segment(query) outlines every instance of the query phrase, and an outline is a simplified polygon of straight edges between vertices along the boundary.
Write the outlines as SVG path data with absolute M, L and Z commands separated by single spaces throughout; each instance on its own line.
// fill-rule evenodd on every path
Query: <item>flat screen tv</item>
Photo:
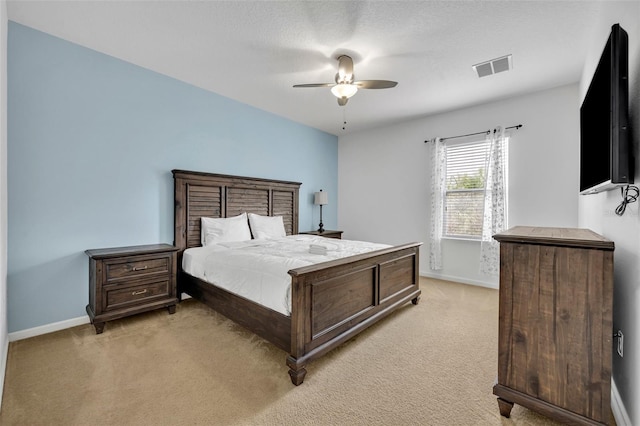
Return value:
M 628 35 L 618 24 L 614 24 L 580 110 L 580 194 L 590 194 L 610 190 L 621 186 L 633 183 L 634 173 L 633 169 L 634 161 L 628 125 Z

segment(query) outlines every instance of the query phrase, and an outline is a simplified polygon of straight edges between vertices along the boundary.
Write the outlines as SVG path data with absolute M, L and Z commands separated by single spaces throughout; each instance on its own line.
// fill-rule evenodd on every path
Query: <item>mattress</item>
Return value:
M 183 270 L 188 274 L 288 316 L 291 314 L 291 278 L 287 271 L 297 268 L 320 263 L 390 247 L 389 245 L 368 242 L 332 239 L 308 235 L 295 235 L 277 239 L 262 240 L 258 239 L 238 242 L 220 243 L 202 247 L 192 248 L 185 250 L 182 263 Z

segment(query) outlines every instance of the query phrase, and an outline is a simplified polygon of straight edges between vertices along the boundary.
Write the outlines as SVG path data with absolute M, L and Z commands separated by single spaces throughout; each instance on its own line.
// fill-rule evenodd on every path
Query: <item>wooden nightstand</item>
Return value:
M 315 231 L 298 232 L 300 233 L 298 234 L 302 234 L 320 236 L 328 238 L 341 239 L 343 231 L 333 230 L 324 230 L 323 232 Z
M 86 310 L 98 334 L 103 332 L 105 322 L 159 308 L 167 307 L 170 314 L 174 313 L 178 301 L 176 293 L 177 248 L 167 244 L 151 245 L 85 250 L 89 258 L 89 303 Z

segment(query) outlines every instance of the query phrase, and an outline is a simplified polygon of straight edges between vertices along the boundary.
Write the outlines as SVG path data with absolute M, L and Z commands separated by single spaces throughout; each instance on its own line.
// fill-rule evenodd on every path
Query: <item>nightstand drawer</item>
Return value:
M 105 262 L 106 284 L 110 284 L 125 279 L 137 278 L 155 274 L 169 274 L 171 265 L 171 256 L 164 256 L 162 257 L 134 257 L 128 258 L 125 262 L 117 261 Z
M 118 309 L 129 306 L 134 305 L 147 303 L 156 298 L 165 298 L 169 295 L 170 287 L 170 279 L 167 277 L 157 281 L 153 281 L 138 285 L 125 287 L 121 286 L 114 286 L 104 287 L 104 295 L 103 300 L 105 304 L 103 307 L 104 310 Z

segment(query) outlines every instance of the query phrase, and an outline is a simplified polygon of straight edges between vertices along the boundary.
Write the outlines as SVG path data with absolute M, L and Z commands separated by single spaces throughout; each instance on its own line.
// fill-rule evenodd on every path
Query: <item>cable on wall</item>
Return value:
M 640 189 L 636 186 L 631 185 L 627 185 L 624 187 L 620 187 L 621 191 L 622 201 L 615 210 L 616 215 L 621 216 L 625 213 L 626 208 L 627 204 L 630 204 L 637 201 L 639 194 L 640 196 Z
M 440 140 L 444 141 L 445 140 L 459 138 L 477 135 L 486 134 L 484 135 L 491 133 L 491 130 L 485 130 L 487 131 L 478 132 L 462 135 L 453 136 L 441 138 Z M 512 129 L 518 129 L 522 127 L 523 127 L 522 123 L 517 125 L 511 126 L 505 128 L 505 130 Z M 423 142 L 427 143 L 431 140 L 426 140 Z M 493 131 L 495 132 L 495 128 Z

